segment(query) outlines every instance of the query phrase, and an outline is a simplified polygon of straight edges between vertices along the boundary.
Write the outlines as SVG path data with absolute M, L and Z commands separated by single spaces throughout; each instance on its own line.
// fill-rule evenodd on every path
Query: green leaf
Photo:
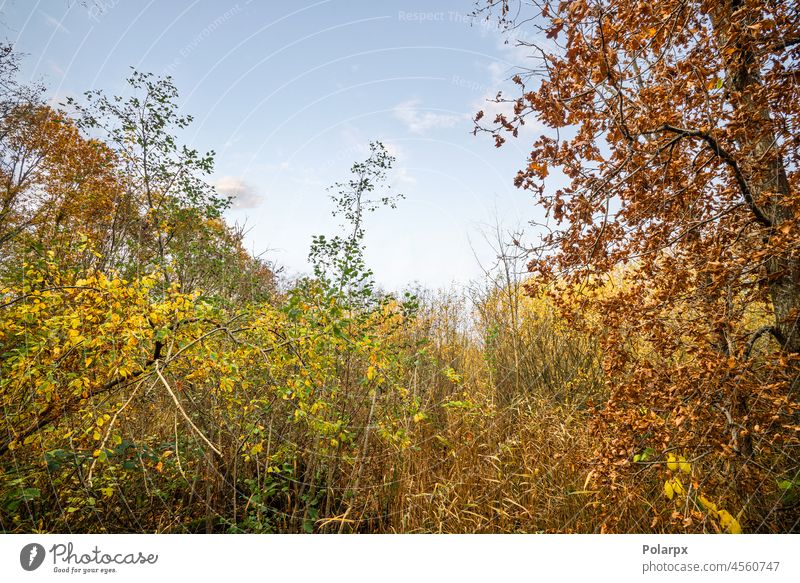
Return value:
M 21 493 L 21 499 L 27 501 L 33 500 L 41 497 L 41 491 L 37 488 L 24 488 Z

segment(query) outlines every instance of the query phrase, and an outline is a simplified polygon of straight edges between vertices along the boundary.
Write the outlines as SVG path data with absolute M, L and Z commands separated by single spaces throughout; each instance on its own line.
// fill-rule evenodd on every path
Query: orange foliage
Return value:
M 781 505 L 777 481 L 798 471 L 797 391 L 800 350 L 800 193 L 800 132 L 800 86 L 795 82 L 800 54 L 797 13 L 790 3 L 666 0 L 655 4 L 630 0 L 581 0 L 542 5 L 531 17 L 546 30 L 552 46 L 531 48 L 537 65 L 515 78 L 520 90 L 511 116 L 500 115 L 490 127 L 476 125 L 476 131 L 489 131 L 500 144 L 531 117 L 554 131 L 535 140 L 528 160 L 514 182 L 534 192 L 551 223 L 529 267 L 536 277 L 532 292 L 558 281 L 570 283 L 557 294 L 562 310 L 578 327 L 588 324 L 580 313 L 591 306 L 602 318 L 596 330 L 602 340 L 610 399 L 594 426 L 602 445 L 593 459 L 609 529 L 625 529 L 625 506 L 640 520 L 642 512 L 653 512 L 653 524 L 672 521 L 677 529 L 705 528 L 690 504 L 677 511 L 647 505 L 668 471 L 659 462 L 644 466 L 630 462 L 634 454 L 652 447 L 661 460 L 676 447 L 702 460 L 690 496 L 702 487 L 742 512 L 744 525 L 757 530 L 779 530 L 795 523 L 797 508 Z M 621 265 L 626 267 L 626 283 L 589 303 L 585 291 L 604 287 Z M 501 21 L 515 13 L 504 0 Z
M 49 240 L 55 245 L 64 245 L 80 231 L 97 239 L 106 230 L 123 192 L 116 175 L 116 161 L 114 153 L 102 142 L 83 137 L 74 123 L 61 113 L 43 105 L 24 105 L 16 108 L 2 120 L 3 144 L 3 162 L 0 172 L 3 188 L 1 193 L 5 223 L 0 238 L 8 240 L 26 231 L 36 240 Z

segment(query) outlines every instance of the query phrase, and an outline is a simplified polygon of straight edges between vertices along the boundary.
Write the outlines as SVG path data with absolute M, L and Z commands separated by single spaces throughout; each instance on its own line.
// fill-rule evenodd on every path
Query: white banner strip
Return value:
M 800 581 L 800 535 L 320 535 L 1 535 L 0 540 L 0 581 L 105 581 L 112 583 L 151 581 L 251 581 L 380 582 L 435 581 L 439 582 L 552 581 L 698 581 Z

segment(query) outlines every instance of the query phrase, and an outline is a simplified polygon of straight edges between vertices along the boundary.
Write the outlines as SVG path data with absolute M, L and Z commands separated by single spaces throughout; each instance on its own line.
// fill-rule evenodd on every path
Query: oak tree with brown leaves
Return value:
M 531 191 L 547 214 L 541 244 L 533 250 L 531 290 L 549 286 L 576 326 L 595 327 L 603 340 L 609 399 L 598 415 L 595 430 L 602 444 L 591 464 L 607 529 L 614 530 L 626 513 L 647 517 L 640 529 L 666 524 L 681 531 L 723 529 L 728 523 L 701 501 L 715 498 L 750 531 L 784 531 L 798 528 L 797 480 L 798 476 L 798 358 L 800 354 L 800 259 L 798 173 L 800 150 L 800 5 L 776 0 L 576 0 L 557 2 L 490 0 L 479 7 L 510 29 L 538 31 L 541 42 L 525 42 L 534 64 L 514 77 L 520 94 L 499 100 L 513 104 L 513 112 L 488 121 L 479 111 L 475 131 L 490 131 L 498 146 L 532 120 L 544 128 L 532 145 L 528 164 L 516 176 L 515 185 Z M 660 494 L 661 484 L 674 478 L 669 456 L 685 456 L 691 468 L 690 483 L 676 508 Z M 587 307 L 600 314 L 599 320 L 583 317 Z

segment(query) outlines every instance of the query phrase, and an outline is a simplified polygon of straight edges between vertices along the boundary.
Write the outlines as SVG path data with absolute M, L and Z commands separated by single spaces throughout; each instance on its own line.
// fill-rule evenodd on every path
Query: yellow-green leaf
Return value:
M 678 468 L 678 464 L 674 455 L 670 453 L 667 458 L 667 467 L 672 471 L 676 471 Z
M 724 510 L 719 510 L 718 514 L 720 523 L 721 526 L 726 529 L 729 533 L 734 534 L 741 534 L 742 530 L 740 524 L 728 511 Z

